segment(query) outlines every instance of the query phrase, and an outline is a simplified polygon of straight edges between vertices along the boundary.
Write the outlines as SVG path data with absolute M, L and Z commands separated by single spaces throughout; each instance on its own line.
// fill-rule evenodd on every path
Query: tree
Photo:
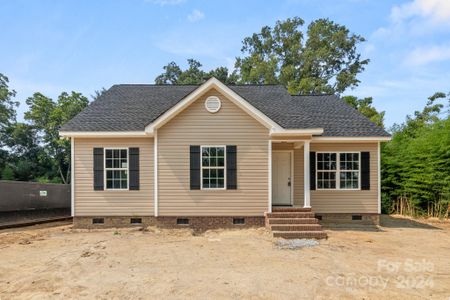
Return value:
M 53 167 L 51 161 L 39 139 L 36 129 L 31 125 L 23 123 L 15 123 L 8 128 L 7 134 L 7 138 L 5 142 L 9 150 L 8 157 L 8 162 L 5 168 L 11 169 L 14 179 L 24 181 L 34 180 L 38 177 L 48 177 L 50 178 L 58 176 Z
M 237 79 L 236 73 L 229 73 L 228 68 L 224 67 L 219 67 L 215 69 L 208 72 L 201 70 L 202 64 L 198 61 L 194 59 L 188 59 L 188 68 L 185 70 L 183 70 L 173 61 L 163 67 L 164 72 L 155 78 L 155 84 L 176 84 L 197 85 L 202 83 L 214 76 L 223 82 L 230 84 L 235 83 Z
M 345 96 L 341 98 L 348 104 L 357 110 L 372 121 L 372 122 L 381 127 L 384 127 L 384 119 L 385 113 L 384 111 L 380 112 L 377 111 L 375 107 L 372 106 L 373 99 L 372 97 L 368 97 L 361 99 L 356 98 L 358 97 L 352 96 Z
M 266 84 L 283 84 L 291 94 L 328 93 L 343 93 L 346 89 L 356 87 L 359 82 L 357 75 L 364 70 L 369 61 L 368 59 L 362 59 L 356 48 L 358 44 L 365 41 L 363 37 L 351 33 L 345 26 L 337 24 L 327 19 L 321 19 L 314 21 L 308 26 L 305 39 L 305 33 L 300 30 L 304 22 L 299 16 L 282 21 L 277 21 L 274 28 L 267 26 L 263 27 L 260 32 L 244 39 L 242 49 L 243 57 L 237 57 L 235 66 L 239 75 L 239 81 L 243 83 Z
M 56 102 L 49 98 L 39 93 L 35 93 L 32 97 L 29 97 L 26 101 L 30 108 L 25 114 L 25 117 L 37 131 L 39 137 L 45 146 L 45 150 L 53 162 L 54 167 L 59 175 L 63 183 L 70 183 L 70 142 L 59 138 L 59 128 L 86 107 L 89 103 L 88 99 L 79 93 L 73 92 L 70 94 L 63 92 L 58 98 Z
M 14 180 L 14 174 L 12 168 L 8 165 L 7 164 L 3 170 L 2 169 L 1 178 L 3 180 Z
M 8 85 L 9 81 L 7 77 L 0 73 L 0 147 L 2 147 L 5 136 L 6 130 L 11 124 L 15 122 L 16 118 L 15 108 L 20 104 L 12 99 L 16 96 L 16 92 L 10 89 Z
M 91 95 L 92 100 L 94 101 L 96 100 L 101 96 L 107 91 L 103 86 L 101 89 L 102 90 L 95 90 L 94 95 Z
M 382 204 L 385 212 L 394 212 L 412 215 L 426 214 L 428 216 L 441 217 L 446 216 L 450 200 L 450 115 L 442 117 L 444 104 L 436 102 L 446 98 L 445 93 L 435 93 L 428 101 L 422 111 L 416 111 L 413 116 L 407 116 L 405 123 L 394 126 L 392 140 L 382 147 Z

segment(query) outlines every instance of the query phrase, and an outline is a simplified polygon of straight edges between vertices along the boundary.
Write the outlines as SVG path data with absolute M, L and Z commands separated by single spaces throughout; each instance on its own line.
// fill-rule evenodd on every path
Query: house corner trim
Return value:
M 75 161 L 74 163 L 75 155 L 75 147 L 74 142 L 75 144 L 75 138 L 73 137 L 70 138 L 71 142 L 71 167 L 70 165 L 71 170 L 70 174 L 71 190 L 71 216 L 74 217 L 75 215 Z
M 154 133 L 154 182 L 154 213 L 155 217 L 158 217 L 159 204 L 158 201 L 158 153 L 158 141 L 157 130 L 155 130 Z

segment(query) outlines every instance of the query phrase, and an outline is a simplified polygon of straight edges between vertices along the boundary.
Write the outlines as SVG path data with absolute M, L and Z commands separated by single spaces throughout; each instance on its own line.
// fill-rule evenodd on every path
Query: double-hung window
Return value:
M 225 146 L 201 146 L 201 175 L 202 189 L 225 189 Z
M 339 153 L 339 167 L 340 173 L 339 180 L 340 184 L 339 185 L 341 189 L 359 189 L 360 165 L 360 153 Z
M 360 189 L 360 153 L 356 152 L 326 152 L 328 153 L 319 152 L 317 155 L 317 189 Z
M 128 149 L 105 149 L 105 173 L 106 189 L 120 189 L 124 190 L 128 189 Z

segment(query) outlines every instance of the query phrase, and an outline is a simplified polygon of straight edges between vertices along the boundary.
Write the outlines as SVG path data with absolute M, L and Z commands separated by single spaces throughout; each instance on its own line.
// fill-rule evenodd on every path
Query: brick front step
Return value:
M 303 239 L 301 238 L 310 239 L 323 239 L 327 237 L 327 234 L 323 231 L 273 231 L 273 235 L 275 238 L 294 239 Z
M 273 212 L 271 213 L 266 213 L 266 217 L 269 218 L 314 218 L 314 213 L 310 212 Z
M 268 219 L 269 225 L 276 224 L 318 224 L 318 219 L 314 218 L 270 218 Z
M 271 230 L 275 232 L 276 231 L 297 231 L 295 232 L 304 231 L 321 231 L 322 229 L 321 225 L 317 224 L 287 224 L 289 225 L 282 224 L 278 224 L 276 225 L 271 225 Z
M 307 208 L 289 207 L 273 207 L 272 210 L 272 212 L 311 212 L 311 208 Z

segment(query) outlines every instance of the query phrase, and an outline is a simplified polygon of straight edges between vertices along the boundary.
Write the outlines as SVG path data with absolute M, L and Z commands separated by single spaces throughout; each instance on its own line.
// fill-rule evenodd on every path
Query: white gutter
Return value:
M 380 142 L 385 141 L 390 141 L 392 137 L 328 137 L 316 136 L 311 138 L 313 141 L 340 142 L 347 142 L 352 141 L 361 142 L 368 141 L 372 141 L 376 142 L 376 141 Z
M 110 131 L 112 132 L 104 131 L 60 131 L 59 133 L 60 137 L 77 137 L 90 138 L 113 137 L 152 137 L 153 135 L 144 131 Z
M 300 135 L 319 135 L 323 134 L 323 128 L 312 128 L 308 129 L 272 129 L 270 132 L 270 136 L 277 137 L 291 136 Z

